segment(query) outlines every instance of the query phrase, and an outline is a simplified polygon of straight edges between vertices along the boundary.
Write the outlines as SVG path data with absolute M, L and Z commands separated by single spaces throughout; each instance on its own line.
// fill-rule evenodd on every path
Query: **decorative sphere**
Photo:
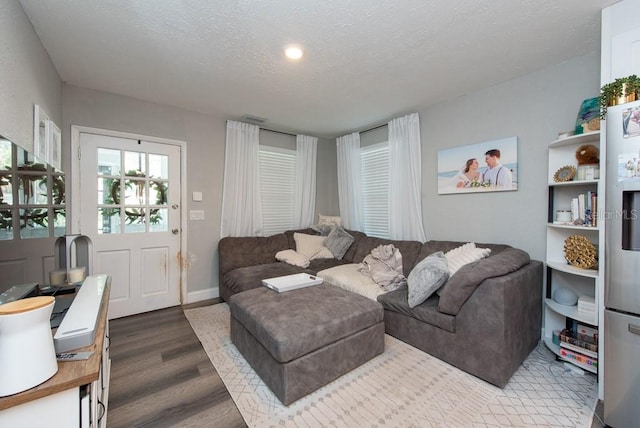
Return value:
M 562 288 L 558 288 L 552 293 L 553 300 L 562 305 L 573 306 L 577 304 L 578 299 L 578 295 L 570 289 Z

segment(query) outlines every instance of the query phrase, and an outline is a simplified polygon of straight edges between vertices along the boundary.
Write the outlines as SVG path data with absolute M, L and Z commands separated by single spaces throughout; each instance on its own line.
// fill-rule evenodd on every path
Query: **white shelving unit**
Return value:
M 599 178 L 578 181 L 578 173 L 571 181 L 555 182 L 553 178 L 556 171 L 565 166 L 574 166 L 577 170 L 576 150 L 584 144 L 591 144 L 600 147 L 600 132 L 596 131 L 556 140 L 549 145 L 548 164 L 548 189 L 549 195 L 546 256 L 547 273 L 544 294 L 544 317 L 543 340 L 547 347 L 561 358 L 585 370 L 598 374 L 601 382 L 601 375 L 596 368 L 562 356 L 560 346 L 553 343 L 553 330 L 563 330 L 575 321 L 600 330 L 599 310 L 601 303 L 604 279 L 600 269 L 582 269 L 569 264 L 564 257 L 564 242 L 570 235 L 582 235 L 597 247 L 598 266 L 604 266 L 604 224 L 601 216 L 604 206 L 604 169 L 601 161 Z M 598 195 L 596 227 L 557 223 L 555 213 L 559 210 L 571 210 L 571 199 L 588 192 L 594 192 Z M 595 298 L 595 312 L 583 312 L 578 310 L 578 306 L 568 306 L 557 303 L 552 297 L 555 290 L 560 287 L 572 290 L 579 296 L 584 295 Z M 599 357 L 600 352 L 580 352 L 598 360 L 598 368 L 602 367 L 602 361 Z M 574 351 L 580 350 L 566 346 L 565 348 Z

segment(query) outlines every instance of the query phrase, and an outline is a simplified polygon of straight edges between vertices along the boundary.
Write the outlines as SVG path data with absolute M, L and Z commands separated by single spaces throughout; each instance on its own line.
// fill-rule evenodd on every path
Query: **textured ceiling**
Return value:
M 79 86 L 110 92 L 208 114 L 222 114 L 233 119 L 248 114 L 268 118 L 265 127 L 331 138 L 387 121 L 392 118 L 480 88 L 487 87 L 599 49 L 601 9 L 617 1 L 611 0 L 321 0 L 100 0 L 19 0 L 64 82 Z M 306 53 L 300 62 L 286 61 L 281 52 L 288 43 L 299 43 Z

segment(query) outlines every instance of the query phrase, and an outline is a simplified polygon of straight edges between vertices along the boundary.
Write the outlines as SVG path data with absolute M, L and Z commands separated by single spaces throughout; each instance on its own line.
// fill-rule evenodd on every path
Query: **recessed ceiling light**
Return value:
M 285 54 L 289 59 L 293 59 L 295 60 L 299 59 L 303 56 L 303 52 L 301 48 L 296 46 L 290 46 L 285 49 Z

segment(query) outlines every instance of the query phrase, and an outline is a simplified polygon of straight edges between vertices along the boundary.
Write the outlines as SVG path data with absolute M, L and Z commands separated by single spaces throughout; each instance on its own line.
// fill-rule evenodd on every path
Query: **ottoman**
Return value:
M 384 351 L 384 335 L 383 308 L 378 302 L 331 285 L 323 284 L 281 293 L 262 287 L 235 294 L 229 300 L 231 316 L 231 340 L 254 370 L 284 405 L 288 405 L 334 380 Z

